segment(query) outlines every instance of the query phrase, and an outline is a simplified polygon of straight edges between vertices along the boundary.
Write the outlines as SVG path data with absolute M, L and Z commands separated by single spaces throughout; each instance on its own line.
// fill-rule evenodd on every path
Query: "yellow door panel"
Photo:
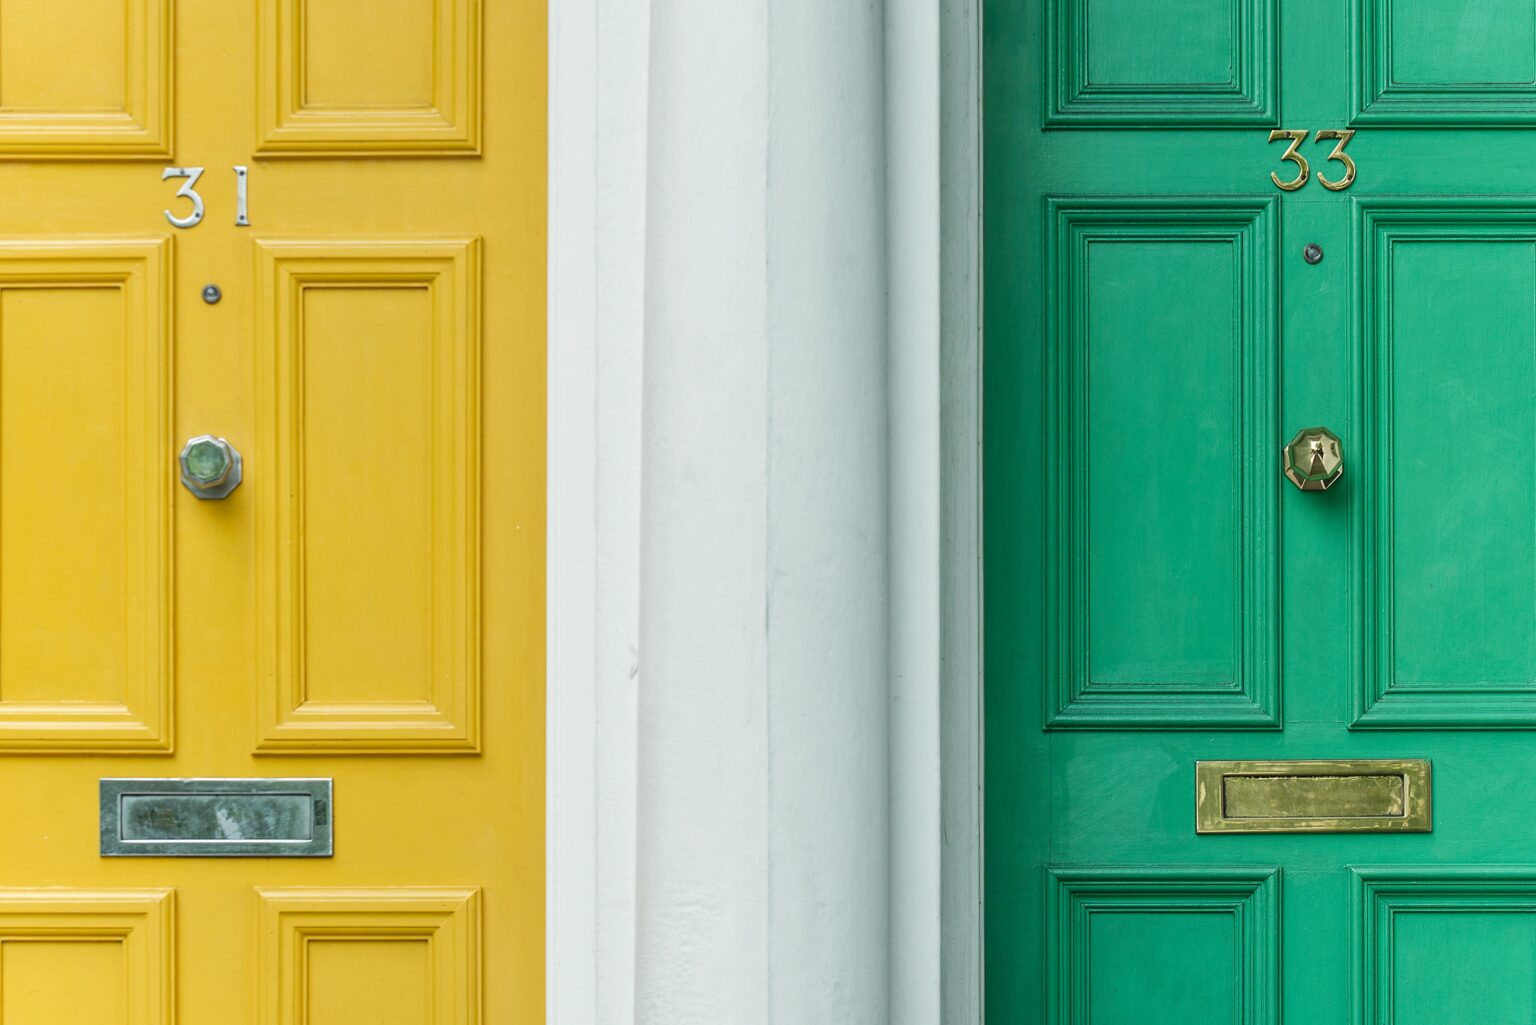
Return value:
M 354 0 L 261 0 L 262 50 L 258 84 L 261 113 L 258 153 L 332 154 L 399 153 L 450 155 L 479 151 L 481 97 L 479 0 L 376 0 L 365 5 Z
M 56 0 L 5 0 L 0 5 L 0 157 L 36 157 L 56 159 L 168 156 L 171 151 L 172 97 L 171 37 L 173 20 L 171 0 L 71 0 L 65 15 Z
M 0 771 L 0 822 L 0 1021 L 16 1023 L 526 1025 L 543 1020 L 544 318 L 545 13 L 541 0 L 254 0 L 180 0 L 168 2 L 128 0 L 92 17 L 35 0 L 0 0 L 0 159 L 0 272 Z M 328 857 L 103 857 L 101 778 L 332 779 L 334 854 Z M 178 452 L 189 437 L 222 436 L 242 455 L 243 482 L 223 499 L 200 500 L 179 482 Z M 167 811 L 142 821 L 190 839 L 230 840 L 244 827 L 234 818 Z M 238 225 L 236 165 L 247 168 L 249 227 Z M 193 209 L 193 191 L 205 214 L 194 227 L 172 227 Z
M 168 241 L 35 242 L 0 244 L 0 750 L 168 749 L 170 743 L 171 611 L 170 489 L 162 461 L 170 439 Z
M 334 890 L 312 889 L 261 891 L 261 974 L 276 984 L 267 989 L 258 1020 L 261 1025 L 349 1025 L 354 1022 L 391 1025 L 478 1021 L 480 992 L 479 895 L 476 891 L 448 888 Z
M 0 1020 L 9 1025 L 58 1025 L 65 1022 L 98 1025 L 156 1025 L 170 1021 L 174 1000 L 174 896 L 171 890 L 51 891 L 0 891 Z
M 336 242 L 258 241 L 259 293 L 270 300 L 257 317 L 257 460 L 271 469 L 253 488 L 258 511 L 257 569 L 263 748 L 476 749 L 479 739 L 479 373 L 480 353 L 478 241 L 474 240 L 371 240 Z

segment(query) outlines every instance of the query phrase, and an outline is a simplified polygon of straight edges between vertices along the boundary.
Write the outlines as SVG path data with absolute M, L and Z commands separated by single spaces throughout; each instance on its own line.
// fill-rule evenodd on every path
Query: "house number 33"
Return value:
M 178 189 L 175 197 L 188 200 L 191 209 L 183 216 L 178 216 L 168 209 L 164 211 L 165 218 L 174 226 L 183 229 L 194 227 L 202 221 L 205 211 L 204 199 L 195 188 L 205 169 L 201 167 L 165 167 L 160 180 L 186 179 Z M 236 178 L 236 226 L 249 226 L 248 209 L 248 167 L 236 164 L 233 168 Z
M 1271 179 L 1278 188 L 1287 191 L 1299 190 L 1308 181 L 1311 171 L 1308 161 L 1298 150 L 1309 134 L 1307 130 L 1273 130 L 1269 136 L 1270 143 L 1287 139 L 1291 142 L 1280 159 L 1296 163 L 1298 170 L 1295 178 L 1284 182 L 1276 173 L 1271 172 Z M 1318 180 L 1327 190 L 1340 191 L 1349 188 L 1356 178 L 1356 165 L 1352 158 L 1343 151 L 1355 133 L 1354 129 L 1340 130 L 1320 130 L 1314 134 L 1317 141 L 1338 140 L 1327 160 L 1340 162 L 1344 168 L 1344 175 L 1339 180 L 1331 180 L 1319 171 Z

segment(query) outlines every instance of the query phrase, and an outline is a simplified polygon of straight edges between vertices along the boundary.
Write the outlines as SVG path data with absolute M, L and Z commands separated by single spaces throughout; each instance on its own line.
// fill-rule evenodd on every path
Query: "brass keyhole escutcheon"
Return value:
M 1338 436 L 1326 428 L 1321 426 L 1306 428 L 1298 432 L 1283 449 L 1284 475 L 1302 491 L 1326 491 L 1341 477 L 1343 469 L 1342 444 Z

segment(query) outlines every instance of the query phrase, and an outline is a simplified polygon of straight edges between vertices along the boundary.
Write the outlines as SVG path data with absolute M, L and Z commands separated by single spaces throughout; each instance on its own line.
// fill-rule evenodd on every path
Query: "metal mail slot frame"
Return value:
M 331 778 L 101 778 L 100 783 L 100 854 L 105 857 L 330 857 L 333 853 L 334 807 Z M 283 812 L 268 818 L 288 821 L 290 834 L 247 839 L 231 838 L 230 832 L 239 833 L 239 814 L 229 815 L 229 810 Z M 205 829 L 180 836 L 174 835 L 183 819 L 175 810 L 200 811 L 199 800 L 212 799 L 222 836 Z M 130 801 L 146 804 L 154 826 L 170 835 L 134 837 L 128 809 Z M 240 809 L 247 801 L 256 803 Z
M 1431 762 L 1421 759 L 1372 759 L 1368 760 L 1229 761 L 1201 761 L 1196 763 L 1196 833 L 1282 833 L 1431 832 Z M 1228 780 L 1243 778 L 1277 782 L 1274 806 L 1262 815 L 1233 816 L 1228 806 Z M 1331 785 L 1341 788 L 1367 780 L 1399 780 L 1400 791 L 1392 806 L 1375 809 L 1364 807 L 1341 814 L 1340 805 L 1350 803 L 1339 791 L 1329 792 Z M 1283 783 L 1300 780 L 1318 781 L 1318 786 L 1310 788 L 1312 798 L 1332 798 L 1332 808 L 1307 807 L 1303 802 L 1287 806 L 1285 799 L 1297 797 L 1294 786 L 1288 795 Z

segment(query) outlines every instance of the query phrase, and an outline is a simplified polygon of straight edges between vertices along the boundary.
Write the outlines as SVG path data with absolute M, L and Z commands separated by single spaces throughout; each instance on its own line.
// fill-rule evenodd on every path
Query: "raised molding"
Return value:
M 260 306 L 257 345 L 257 458 L 268 470 L 253 478 L 257 504 L 258 720 L 259 751 L 476 751 L 479 745 L 480 673 L 480 402 L 479 243 L 475 238 L 347 241 L 264 240 L 258 243 Z M 310 699 L 305 658 L 305 520 L 302 482 L 306 445 L 301 405 L 305 387 L 303 364 L 305 290 L 327 288 L 425 290 L 431 299 L 432 337 L 425 339 L 434 373 L 421 386 L 431 390 L 430 459 L 432 542 L 428 571 L 431 613 L 430 670 L 422 678 L 423 700 L 408 702 L 370 699 L 366 681 L 354 681 L 357 696 L 340 702 Z
M 118 290 L 123 305 L 125 422 L 120 426 L 127 501 L 124 510 L 124 563 L 130 593 L 123 596 L 127 646 L 123 657 L 125 690 L 122 702 L 102 702 L 62 696 L 50 702 L 4 700 L 4 682 L 0 680 L 0 751 L 112 751 L 167 752 L 172 748 L 173 671 L 172 475 L 165 470 L 165 453 L 172 452 L 173 392 L 170 322 L 171 244 L 167 239 L 15 241 L 0 243 L 0 290 L 83 287 Z
M 13 941 L 55 943 L 62 952 L 73 942 L 95 946 L 105 943 L 121 945 L 125 1002 L 119 1020 L 124 1025 L 170 1025 L 174 1021 L 175 985 L 174 890 L 162 889 L 80 890 L 38 888 L 0 890 L 0 946 Z M 18 980 L 0 978 L 0 985 L 19 985 Z M 54 980 L 36 979 L 31 985 L 43 987 Z
M 172 0 L 126 0 L 125 37 L 115 44 L 125 53 L 126 69 L 122 107 L 110 110 L 96 107 L 57 109 L 0 105 L 0 159 L 100 160 L 169 157 L 172 152 L 174 84 L 173 38 L 174 24 Z
M 1372 1025 L 1392 1021 L 1398 960 L 1394 955 L 1396 917 L 1418 911 L 1439 914 L 1536 914 L 1536 870 L 1528 866 L 1393 866 L 1351 866 L 1353 912 L 1350 989 L 1353 1025 Z
M 296 156 L 377 155 L 458 156 L 479 153 L 482 97 L 480 0 L 430 0 L 433 31 L 420 39 L 422 47 L 431 47 L 432 91 L 420 104 L 362 104 L 346 107 L 307 102 L 305 0 L 261 0 L 259 9 L 258 104 L 257 153 L 264 156 Z
M 1088 0 L 1047 0 L 1045 44 L 1045 124 L 1046 128 L 1177 126 L 1185 127 L 1268 126 L 1277 125 L 1278 42 L 1276 0 L 1230 0 L 1235 31 L 1230 56 L 1231 78 L 1223 83 L 1093 81 L 1089 72 L 1092 41 L 1087 30 Z M 1149 38 L 1148 47 L 1158 43 Z
M 1052 1025 L 1087 1025 L 1091 1021 L 1087 986 L 1092 963 L 1091 928 L 1093 916 L 1123 914 L 1209 914 L 1231 918 L 1239 1000 L 1234 1025 L 1280 1025 L 1281 871 L 1278 867 L 1209 867 L 1181 868 L 1047 868 L 1046 904 L 1046 1021 Z
M 1361 438 L 1352 473 L 1358 485 L 1355 491 L 1353 576 L 1361 599 L 1354 606 L 1353 635 L 1358 638 L 1357 681 L 1353 688 L 1351 729 L 1536 728 L 1536 679 L 1525 686 L 1465 684 L 1399 686 L 1395 683 L 1394 544 L 1392 517 L 1394 429 L 1392 425 L 1391 282 L 1388 273 L 1392 248 L 1399 241 L 1443 239 L 1457 243 L 1483 238 L 1493 241 L 1521 240 L 1536 243 L 1536 205 L 1527 200 L 1437 199 L 1357 200 L 1361 281 L 1356 411 Z
M 1392 62 L 1392 0 L 1356 0 L 1350 49 L 1352 59 L 1351 74 L 1356 111 L 1350 124 L 1395 125 L 1430 127 L 1477 127 L 1536 124 L 1536 82 L 1495 83 L 1471 81 L 1412 84 L 1397 81 Z
M 1047 312 L 1044 423 L 1061 426 L 1044 434 L 1045 556 L 1045 717 L 1047 728 L 1277 729 L 1281 723 L 1278 524 L 1279 474 L 1272 470 L 1278 448 L 1279 357 L 1275 285 L 1278 205 L 1275 199 L 1169 199 L 1048 198 L 1047 202 L 1046 276 L 1056 300 Z M 1114 240 L 1211 241 L 1230 243 L 1238 255 L 1237 279 L 1241 291 L 1238 340 L 1240 441 L 1238 551 L 1235 565 L 1244 570 L 1232 596 L 1241 612 L 1237 622 L 1239 677 L 1224 687 L 1195 687 L 1149 680 L 1126 684 L 1097 683 L 1088 678 L 1087 640 L 1086 413 L 1084 293 L 1090 244 Z
M 310 992 L 316 978 L 311 963 L 312 943 L 398 943 L 409 949 L 420 948 L 427 990 L 424 1002 L 432 1025 L 478 1025 L 481 1017 L 481 930 L 480 891 L 474 888 L 401 887 L 342 889 L 258 889 L 259 921 L 258 981 L 258 1025 L 307 1025 Z

